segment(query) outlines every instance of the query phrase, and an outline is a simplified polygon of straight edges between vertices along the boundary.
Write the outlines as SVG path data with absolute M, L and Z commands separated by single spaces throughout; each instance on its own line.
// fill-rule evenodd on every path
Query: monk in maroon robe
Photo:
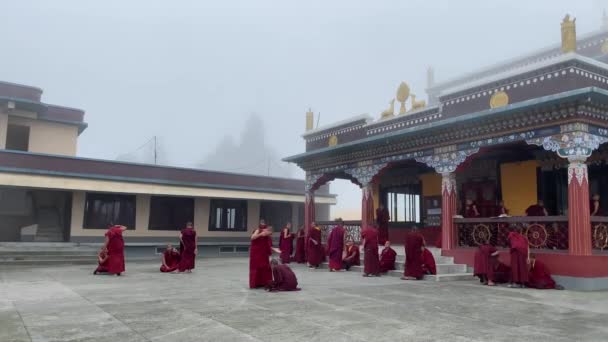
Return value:
M 291 231 L 291 227 L 292 227 L 291 223 L 287 223 L 285 227 L 281 231 L 279 242 L 279 248 L 281 251 L 280 257 L 282 264 L 286 264 L 290 263 L 291 259 L 291 255 L 293 251 L 293 241 L 295 236 Z
M 346 249 L 345 249 L 342 262 L 343 262 L 343 266 L 342 266 L 345 270 L 349 270 L 352 266 L 360 266 L 360 253 L 359 246 L 355 245 L 351 239 L 346 242 Z
M 510 283 L 510 279 L 511 271 L 510 267 L 506 265 L 498 260 L 498 257 L 493 257 L 494 263 L 493 261 L 494 266 L 493 270 L 494 278 L 494 283 Z
M 167 247 L 163 253 L 162 257 L 161 262 L 160 272 L 167 273 L 173 272 L 178 269 L 180 261 L 180 253 L 170 244 L 168 244 Z
M 540 261 L 536 259 L 534 255 L 530 255 L 530 270 L 528 282 L 526 284 L 527 287 L 538 289 L 564 289 L 559 284 L 558 286 L 552 277 L 550 272 L 546 265 Z
M 107 273 L 119 276 L 125 271 L 124 246 L 124 242 L 122 234 L 128 228 L 120 225 L 114 225 L 108 229 L 105 235 L 105 247 L 108 253 L 107 268 Z
M 424 271 L 422 267 L 422 255 L 421 251 L 424 244 L 424 240 L 422 236 L 418 233 L 413 232 L 406 235 L 405 243 L 406 263 L 405 261 L 404 276 L 400 279 L 407 280 L 418 280 L 422 279 L 424 275 Z
M 507 237 L 510 247 L 510 254 L 511 260 L 510 264 L 511 270 L 511 282 L 510 287 L 524 287 L 528 281 L 529 275 L 528 269 L 529 255 L 529 248 L 528 241 L 525 236 L 516 231 L 511 231 Z
M 548 212 L 544 206 L 544 201 L 542 200 L 538 200 L 537 203 L 528 207 L 525 212 L 527 217 L 528 216 L 548 216 Z
M 108 271 L 108 255 L 107 250 L 105 246 L 104 247 L 103 245 L 98 254 L 98 266 L 94 272 L 92 273 L 94 274 L 103 273 L 107 273 Z
M 386 273 L 391 270 L 395 270 L 395 263 L 397 254 L 395 250 L 390 247 L 390 241 L 385 241 L 385 246 L 380 255 L 380 273 Z
M 306 263 L 306 255 L 305 232 L 303 227 L 302 227 L 298 230 L 296 238 L 296 246 L 294 258 L 294 261 L 298 263 Z
M 308 239 L 308 243 L 306 255 L 307 255 L 308 263 L 310 268 L 318 268 L 323 261 L 325 256 L 324 247 L 321 240 L 321 231 L 320 227 L 316 226 L 316 222 L 312 222 L 312 225 L 309 230 Z
M 475 218 L 480 216 L 480 214 L 475 204 L 470 198 L 465 201 L 465 205 L 462 216 L 465 218 Z
M 497 249 L 493 246 L 487 243 L 486 243 L 479 246 L 475 254 L 474 265 L 474 275 L 477 276 L 484 285 L 495 286 L 495 274 L 494 276 L 495 265 L 498 261 L 497 259 L 498 253 Z
M 502 216 L 507 216 L 509 212 L 507 208 L 504 206 L 504 202 L 502 201 L 503 200 L 499 201 L 498 205 L 496 208 L 495 216 L 497 217 Z
M 432 275 L 436 275 L 437 273 L 435 260 L 433 254 L 424 246 L 422 246 L 422 250 L 421 255 L 422 264 L 421 266 L 424 274 Z
M 329 268 L 330 272 L 337 271 L 341 270 L 344 248 L 345 230 L 343 226 L 343 222 L 339 219 L 336 226 L 331 231 L 327 240 L 328 248 L 329 264 Z
M 299 291 L 297 278 L 293 271 L 286 264 L 280 265 L 274 258 L 271 262 L 272 276 L 272 282 L 265 288 L 269 291 Z
M 253 233 L 251 237 L 250 257 L 249 278 L 249 286 L 251 289 L 269 286 L 272 281 L 272 273 L 269 259 L 273 251 L 271 238 L 272 232 L 271 228 L 267 226 L 262 219 L 258 228 Z M 279 249 L 274 251 L 280 253 Z
M 594 194 L 590 202 L 590 212 L 591 216 L 603 216 L 603 213 L 600 206 L 600 195 L 598 194 Z
M 186 272 L 190 273 L 195 267 L 195 259 L 198 252 L 197 245 L 198 247 L 197 239 L 197 235 L 192 223 L 188 222 L 185 229 L 182 229 L 180 236 L 180 262 L 178 268 L 179 272 Z
M 376 223 L 378 227 L 378 238 L 380 244 L 384 244 L 389 238 L 388 233 L 388 229 L 390 218 L 389 211 L 385 208 L 383 204 L 380 204 L 376 211 Z
M 362 243 L 364 251 L 364 270 L 363 275 L 364 277 L 375 276 L 380 276 L 380 269 L 378 247 L 378 230 L 374 226 L 363 229 L 361 232 Z

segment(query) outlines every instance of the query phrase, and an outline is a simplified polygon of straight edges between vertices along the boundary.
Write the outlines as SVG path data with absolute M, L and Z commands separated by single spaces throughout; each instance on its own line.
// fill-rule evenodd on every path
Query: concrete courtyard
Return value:
M 330 273 L 325 270 L 312 271 L 300 266 L 294 266 L 303 291 L 288 293 L 273 293 L 247 289 L 248 259 L 201 259 L 194 274 L 162 274 L 158 272 L 159 263 L 127 263 L 127 273 L 121 277 L 91 275 L 94 266 L 66 266 L 18 269 L 7 267 L 0 268 L 0 341 L 274 341 L 578 341 L 608 341 L 608 292 L 585 293 L 566 291 L 549 291 L 484 287 L 472 282 L 404 282 L 395 277 L 363 278 L 359 272 Z

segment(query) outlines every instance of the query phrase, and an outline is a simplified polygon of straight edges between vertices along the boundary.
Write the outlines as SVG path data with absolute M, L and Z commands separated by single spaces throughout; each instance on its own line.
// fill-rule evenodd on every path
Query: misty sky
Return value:
M 560 22 L 565 13 L 576 16 L 578 35 L 599 29 L 604 1 L 447 1 L 289 1 L 285 0 L 209 1 L 84 1 L 0 0 L 0 80 L 38 86 L 44 89 L 43 101 L 85 109 L 89 127 L 80 137 L 78 155 L 110 160 L 136 149 L 156 134 L 162 141 L 166 162 L 173 165 L 195 166 L 211 154 L 226 134 L 233 135 L 237 143 L 248 117 L 254 112 L 264 120 L 266 141 L 281 157 L 303 152 L 304 114 L 308 107 L 321 114 L 321 126 L 366 112 L 378 118 L 402 80 L 409 83 L 412 93 L 424 98 L 425 69 L 433 65 L 439 81 L 558 42 L 560 38 Z M 359 210 L 361 192 L 348 182 L 336 182 L 332 190 L 339 195 L 340 208 Z

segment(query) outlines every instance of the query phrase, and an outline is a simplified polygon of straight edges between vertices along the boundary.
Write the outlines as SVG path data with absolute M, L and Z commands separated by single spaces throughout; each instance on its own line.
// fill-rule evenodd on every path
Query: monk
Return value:
M 378 229 L 374 226 L 364 228 L 361 232 L 362 243 L 364 251 L 364 268 L 363 277 L 380 276 L 380 269 L 378 249 Z
M 163 253 L 161 260 L 162 263 L 160 268 L 160 272 L 167 273 L 173 272 L 178 269 L 180 262 L 180 253 L 170 244 L 168 244 L 167 247 Z
M 421 266 L 424 274 L 432 275 L 436 275 L 437 273 L 435 260 L 433 255 L 424 245 L 420 248 L 422 249 L 421 254 L 422 265 Z
M 312 224 L 309 230 L 308 239 L 308 243 L 306 255 L 307 255 L 308 263 L 310 268 L 318 268 L 322 262 L 324 258 L 324 248 L 322 244 L 321 237 L 321 231 L 320 227 L 316 226 L 316 222 L 312 222 Z
M 266 287 L 267 291 L 299 291 L 297 278 L 293 271 L 288 266 L 284 264 L 280 265 L 274 258 L 271 262 L 272 276 L 272 280 L 268 286 Z
M 98 254 L 98 266 L 94 272 L 92 273 L 94 274 L 103 273 L 107 273 L 108 271 L 108 257 L 107 248 L 104 246 L 102 246 Z
M 510 267 L 499 261 L 497 256 L 492 258 L 495 261 L 493 262 L 494 266 L 493 270 L 494 276 L 494 283 L 498 284 L 501 283 L 510 283 L 510 279 L 511 271 Z
M 470 198 L 465 201 L 465 205 L 462 216 L 465 218 L 475 218 L 480 216 L 480 214 L 475 204 Z
M 360 264 L 360 255 L 359 246 L 355 245 L 351 239 L 346 242 L 346 249 L 345 249 L 342 262 L 344 263 L 342 267 L 346 270 L 348 270 L 353 266 L 357 265 L 358 267 Z
M 197 245 L 198 247 L 197 239 L 197 235 L 195 230 L 194 230 L 192 222 L 188 222 L 185 229 L 182 229 L 180 235 L 180 262 L 178 268 L 179 272 L 184 272 L 191 273 L 195 266 L 195 259 L 198 252 Z
M 279 248 L 281 251 L 280 257 L 282 264 L 286 264 L 290 263 L 291 259 L 291 255 L 293 250 L 293 241 L 295 236 L 291 231 L 291 227 L 292 227 L 291 223 L 287 223 L 285 227 L 281 231 L 279 242 Z
M 328 247 L 329 265 L 329 271 L 332 272 L 336 271 L 340 271 L 342 266 L 342 260 L 344 248 L 345 230 L 343 226 L 343 222 L 340 218 L 336 221 L 336 225 L 331 231 L 327 240 Z
M 298 263 L 306 263 L 306 256 L 305 252 L 306 248 L 305 239 L 305 232 L 303 227 L 302 227 L 298 230 L 296 238 L 296 246 L 294 258 L 294 261 Z
M 496 208 L 495 216 L 499 217 L 503 216 L 508 216 L 509 211 L 504 205 L 504 201 L 500 200 L 498 203 L 498 205 Z
M 380 255 L 380 273 L 386 273 L 391 270 L 395 270 L 395 263 L 397 254 L 395 250 L 390 247 L 391 245 L 390 241 L 386 241 L 384 245 L 385 246 Z
M 378 227 L 378 238 L 380 244 L 384 244 L 388 239 L 388 227 L 390 219 L 389 211 L 383 206 L 382 202 L 376 210 L 376 223 Z
M 524 287 L 528 281 L 529 275 L 528 269 L 529 257 L 529 246 L 527 238 L 517 231 L 511 231 L 507 237 L 510 247 L 510 251 L 511 283 L 508 287 Z
M 600 195 L 595 193 L 592 197 L 590 204 L 590 212 L 591 216 L 603 216 L 603 213 L 600 206 Z
M 261 220 L 258 228 L 253 233 L 251 237 L 250 256 L 249 279 L 249 287 L 252 289 L 269 286 L 272 281 L 272 272 L 269 259 L 273 251 L 280 253 L 280 250 L 272 249 L 272 240 L 271 238 L 272 232 L 271 228 L 266 225 L 264 220 Z
M 537 203 L 528 207 L 525 212 L 527 217 L 528 216 L 548 216 L 548 212 L 544 206 L 544 201 L 542 200 L 538 200 Z
M 107 266 L 107 272 L 110 274 L 114 274 L 119 277 L 125 270 L 124 247 L 123 232 L 128 228 L 121 225 L 114 225 L 109 228 L 105 234 L 105 242 L 104 246 L 107 250 L 108 255 Z
M 530 270 L 528 282 L 526 284 L 527 287 L 538 289 L 563 289 L 563 287 L 557 284 L 551 276 L 550 272 L 546 265 L 540 261 L 536 259 L 535 255 L 531 253 L 530 258 Z
M 497 259 L 498 253 L 496 248 L 487 242 L 479 246 L 475 254 L 474 261 L 474 275 L 479 277 L 481 283 L 485 285 L 491 286 L 495 286 L 495 276 L 494 272 L 495 268 L 495 264 L 499 261 Z
M 400 279 L 407 280 L 418 280 L 422 279 L 424 275 L 424 271 L 422 267 L 422 256 L 421 252 L 424 244 L 424 240 L 422 236 L 418 233 L 413 232 L 406 235 L 405 243 L 406 263 L 405 261 L 404 275 Z

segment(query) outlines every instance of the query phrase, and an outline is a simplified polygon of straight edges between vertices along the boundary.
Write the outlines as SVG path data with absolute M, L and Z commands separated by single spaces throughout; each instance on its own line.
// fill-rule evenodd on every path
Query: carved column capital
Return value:
M 305 190 L 307 193 L 311 191 L 320 178 L 323 177 L 323 174 L 318 174 L 307 172 L 306 175 L 305 186 Z
M 448 173 L 442 173 L 442 193 L 446 193 L 446 191 L 448 195 L 452 193 L 452 192 L 456 193 L 456 178 L 454 173 Z
M 456 150 L 456 146 L 449 146 L 441 148 L 435 149 L 435 153 L 429 156 L 417 157 L 416 160 L 417 161 L 435 169 L 437 172 L 442 174 L 455 172 L 459 165 L 463 163 L 468 157 L 478 152 L 480 148 L 473 148 L 465 150 Z
M 583 185 L 583 182 L 586 181 L 588 182 L 588 171 L 586 163 L 585 165 L 585 160 L 576 160 L 578 159 L 570 160 L 568 166 L 568 184 L 570 184 L 574 178 L 577 181 L 578 185 Z
M 566 158 L 571 161 L 575 160 L 580 161 L 584 161 L 603 143 L 607 142 L 608 138 L 589 133 L 588 128 L 586 124 L 562 125 L 562 132 L 555 135 L 544 137 L 540 137 L 526 140 L 527 144 L 540 146 L 547 151 L 552 151 L 557 153 L 559 157 Z
M 348 174 L 352 176 L 360 183 L 363 188 L 367 187 L 372 181 L 374 176 L 376 176 L 379 172 L 381 170 L 387 166 L 387 163 L 383 163 L 379 164 L 375 164 L 363 165 L 343 170 Z

